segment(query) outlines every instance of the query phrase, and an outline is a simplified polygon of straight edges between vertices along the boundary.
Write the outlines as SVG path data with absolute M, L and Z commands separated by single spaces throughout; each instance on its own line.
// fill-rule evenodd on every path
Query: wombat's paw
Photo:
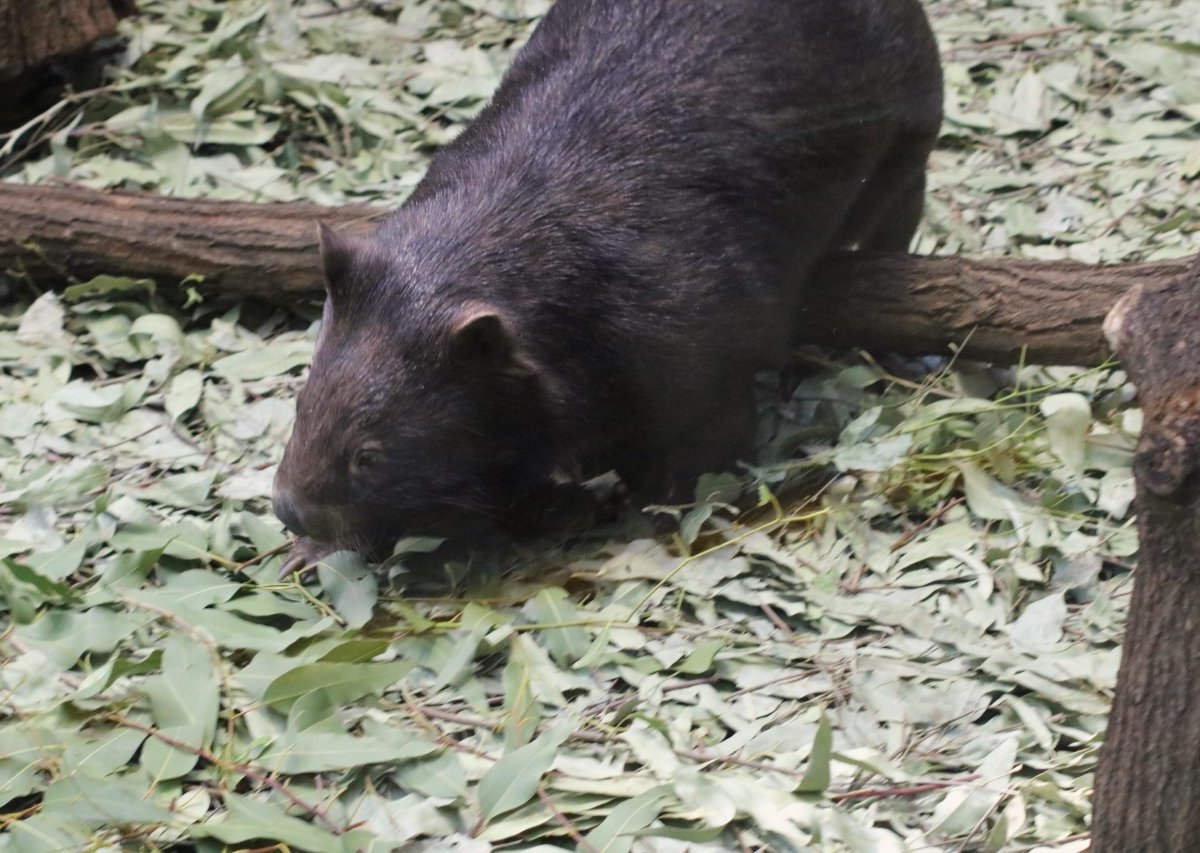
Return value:
M 285 579 L 294 572 L 299 572 L 302 577 L 310 576 L 317 563 L 326 556 L 336 550 L 334 547 L 307 537 L 299 537 L 295 541 L 289 554 L 280 569 L 280 579 Z
M 593 527 L 598 509 L 597 500 L 583 487 L 572 483 L 562 484 L 547 484 L 528 493 L 518 507 L 510 523 L 513 529 L 524 534 L 567 533 L 578 533 Z

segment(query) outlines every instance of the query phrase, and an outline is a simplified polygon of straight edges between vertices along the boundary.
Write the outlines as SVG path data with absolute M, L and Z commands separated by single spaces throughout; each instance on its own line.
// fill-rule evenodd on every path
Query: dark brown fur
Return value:
M 941 79 L 935 44 L 918 0 L 558 0 L 515 61 L 489 106 L 457 140 L 437 155 L 416 193 L 367 240 L 322 233 L 329 290 L 321 338 L 276 485 L 276 511 L 291 529 L 311 539 L 297 552 L 304 558 L 336 545 L 375 551 L 402 533 L 461 532 L 480 519 L 506 519 L 559 469 L 614 467 L 643 496 L 679 495 L 704 471 L 729 469 L 749 453 L 752 434 L 751 373 L 784 361 L 793 317 L 804 308 L 806 274 L 820 254 L 845 247 L 904 250 L 921 214 L 926 159 L 941 121 Z

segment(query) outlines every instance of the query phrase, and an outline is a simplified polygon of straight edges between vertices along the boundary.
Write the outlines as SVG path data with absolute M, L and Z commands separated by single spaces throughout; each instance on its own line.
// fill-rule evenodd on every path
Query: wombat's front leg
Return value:
M 654 444 L 644 443 L 628 447 L 618 454 L 614 468 L 634 495 L 643 505 L 689 503 L 695 499 L 695 483 L 704 474 L 738 471 L 740 463 L 752 460 L 755 429 L 755 415 L 751 380 L 747 379 L 746 384 L 691 400 L 689 405 L 678 408 L 664 422 L 668 427 L 664 436 Z
M 547 482 L 528 491 L 504 520 L 507 528 L 518 535 L 541 535 L 549 532 L 562 533 L 581 533 L 595 524 L 598 508 L 597 499 L 585 488 L 577 483 L 557 483 Z
M 279 579 L 285 579 L 294 572 L 299 572 L 303 576 L 310 574 L 319 562 L 337 549 L 330 545 L 320 542 L 308 537 L 298 537 L 295 541 L 279 572 Z

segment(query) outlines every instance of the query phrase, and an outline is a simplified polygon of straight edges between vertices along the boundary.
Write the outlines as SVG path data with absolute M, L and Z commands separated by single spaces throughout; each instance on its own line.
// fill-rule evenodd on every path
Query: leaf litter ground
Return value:
M 962 354 L 918 360 L 802 356 L 805 369 L 763 378 L 760 463 L 741 477 L 706 481 L 703 501 L 675 510 L 676 532 L 658 536 L 631 514 L 576 538 L 466 559 L 424 540 L 403 541 L 382 573 L 340 554 L 321 570 L 318 584 L 275 580 L 286 536 L 269 511 L 269 488 L 316 331 L 308 320 L 252 308 L 180 307 L 145 283 L 109 278 L 23 301 L 0 317 L 0 692 L 0 851 L 292 849 L 314 851 L 391 850 L 1078 850 L 1086 846 L 1092 776 L 1113 689 L 1136 548 L 1129 464 L 1140 417 L 1120 369 L 977 365 Z M 415 184 L 427 156 L 476 113 L 545 3 L 493 0 L 355 4 L 146 1 L 142 17 L 125 23 L 131 49 L 104 89 L 66 101 L 0 142 L 0 166 L 12 180 L 54 180 L 220 199 L 394 202 Z M 947 122 L 931 167 L 929 208 L 917 250 L 1116 261 L 1179 256 L 1200 251 L 1193 194 L 1200 166 L 1200 3 L 929 3 L 947 65 Z

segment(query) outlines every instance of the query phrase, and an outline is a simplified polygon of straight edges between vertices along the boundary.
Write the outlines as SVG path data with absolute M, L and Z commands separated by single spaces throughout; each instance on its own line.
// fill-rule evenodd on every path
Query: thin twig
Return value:
M 802 777 L 803 773 L 760 762 L 751 761 L 730 756 L 724 756 L 686 750 L 673 750 L 677 756 L 705 764 L 718 763 L 734 764 L 760 770 L 777 772 L 787 775 Z M 483 719 L 427 707 L 419 707 L 419 713 L 427 717 L 470 727 L 499 731 L 502 726 L 498 723 L 492 723 Z M 611 737 L 595 732 L 577 730 L 570 735 L 571 739 L 590 743 L 605 744 L 611 742 Z
M 137 722 L 117 714 L 109 714 L 106 718 L 119 725 L 146 733 L 172 747 L 195 755 L 203 760 L 230 772 L 242 775 L 260 785 L 271 789 L 285 798 L 293 805 L 311 816 L 324 827 L 336 835 L 343 835 L 345 830 L 331 821 L 320 807 L 310 804 L 291 791 L 287 786 L 269 774 L 242 763 L 223 758 L 203 747 L 197 747 L 165 734 L 157 729 Z
M 257 563 L 261 562 L 286 550 L 293 544 L 289 541 L 266 551 L 258 554 L 252 558 L 237 564 L 232 567 L 232 571 L 239 572 Z
M 546 791 L 543 786 L 539 785 L 536 792 L 539 799 L 551 813 L 554 820 L 578 846 L 579 850 L 585 853 L 599 853 L 598 849 L 585 839 L 576 825 L 560 810 Z
M 829 795 L 830 800 L 837 801 L 882 797 L 913 795 L 955 786 L 976 780 L 978 776 L 965 776 L 953 780 L 923 783 L 904 787 L 886 788 L 870 788 Z M 702 764 L 723 764 L 734 765 L 764 772 L 776 773 L 795 778 L 804 778 L 804 771 L 782 767 L 765 762 L 741 758 L 729 755 L 720 755 L 691 750 L 672 749 L 676 756 Z M 416 713 L 427 718 L 440 720 L 470 727 L 499 731 L 502 726 L 483 719 L 414 704 L 409 706 Z M 571 739 L 590 743 L 607 744 L 612 738 L 598 733 L 579 730 L 570 735 Z
M 1049 841 L 1041 841 L 1036 844 L 1013 849 L 1012 853 L 1027 853 L 1036 849 L 1042 849 L 1080 841 L 1089 840 L 1091 837 L 1090 831 L 1064 837 L 1060 839 Z
M 889 550 L 893 554 L 905 546 L 923 530 L 939 522 L 948 511 L 963 503 L 966 498 L 958 497 L 946 502 L 927 518 L 904 533 L 892 545 Z
M 1041 37 L 1051 36 L 1078 29 L 1077 25 L 1064 25 L 1045 29 L 1022 33 L 989 41 L 952 48 L 943 52 L 943 58 L 955 58 L 958 54 L 967 52 L 991 49 L 997 47 L 1020 44 L 1028 40 Z
M 406 703 L 415 716 L 427 719 L 436 719 L 472 728 L 480 728 L 495 732 L 499 732 L 503 725 L 480 718 L 468 716 L 431 707 L 418 705 L 414 703 Z
M 769 604 L 764 602 L 760 606 L 760 608 L 771 622 L 783 633 L 785 639 L 789 642 L 795 640 L 795 634 L 790 627 Z
M 832 802 L 841 802 L 873 798 L 898 797 L 912 796 L 958 786 L 978 779 L 977 774 L 946 781 L 934 781 L 904 786 L 867 788 L 827 795 Z
M 362 1 L 346 7 L 336 7 L 327 11 L 310 13 L 300 16 L 306 20 L 313 20 L 331 17 L 356 11 L 367 8 L 372 4 L 366 0 Z
M 164 424 L 160 423 L 126 439 L 121 440 L 109 445 L 103 445 L 100 449 L 106 451 L 110 451 L 125 444 L 135 442 L 149 434 L 159 429 L 163 428 Z
M 471 754 L 495 763 L 498 759 L 484 751 L 470 746 L 448 735 L 435 725 L 431 718 L 439 715 L 438 709 L 425 708 L 418 704 L 407 688 L 401 686 L 401 691 L 406 707 L 415 718 L 419 726 L 434 736 L 437 743 L 453 750 Z M 471 726 L 475 728 L 488 728 L 496 733 L 500 727 L 492 727 L 482 720 L 474 721 L 486 724 L 482 726 Z M 450 722 L 467 725 L 459 719 Z
M 746 695 L 755 693 L 768 687 L 791 682 L 800 681 L 813 676 L 815 673 L 808 671 L 802 671 L 780 678 L 775 678 L 737 690 L 727 696 L 727 701 Z
M 802 771 L 785 768 L 760 761 L 745 759 L 727 755 L 715 755 L 698 751 L 684 750 L 672 750 L 679 757 L 689 759 L 704 764 L 729 764 L 765 772 L 772 772 L 796 778 L 802 778 L 806 774 Z

